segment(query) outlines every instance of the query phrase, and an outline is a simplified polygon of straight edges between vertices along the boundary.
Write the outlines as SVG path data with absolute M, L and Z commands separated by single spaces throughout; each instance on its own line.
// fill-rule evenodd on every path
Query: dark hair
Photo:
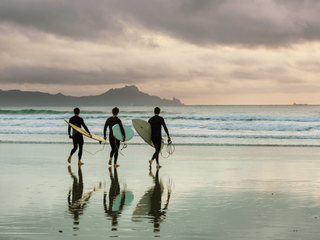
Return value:
M 160 112 L 160 108 L 158 107 L 157 106 L 154 110 L 154 111 L 155 114 L 159 114 Z
M 74 110 L 74 114 L 79 114 L 80 113 L 80 109 L 79 108 L 75 108 Z
M 118 115 L 119 111 L 119 108 L 115 107 L 112 109 L 113 116 L 114 115 Z

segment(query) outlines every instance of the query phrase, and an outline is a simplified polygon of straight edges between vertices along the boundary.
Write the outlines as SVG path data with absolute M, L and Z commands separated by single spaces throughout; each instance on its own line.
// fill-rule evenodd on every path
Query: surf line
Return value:
M 127 147 L 127 144 L 123 141 L 122 141 L 121 140 L 120 145 L 121 143 L 122 142 L 123 144 L 123 146 L 120 150 L 117 146 L 116 144 L 116 147 L 119 153 L 123 156 L 124 156 L 124 153 L 123 155 L 121 151 Z
M 98 152 L 103 151 L 106 144 L 106 142 L 104 142 L 102 149 L 98 150 L 94 153 L 92 153 L 88 151 L 84 148 L 83 149 L 84 151 L 92 155 L 94 155 Z
M 166 147 L 166 150 L 168 154 L 169 155 L 165 157 L 164 155 L 163 157 L 162 150 L 163 150 L 162 148 L 161 153 L 162 157 L 167 159 L 168 158 L 174 153 L 175 149 L 175 147 L 171 140 L 168 140 L 168 143 Z
M 121 127 L 117 124 L 113 126 L 112 129 L 114 137 L 115 145 L 116 146 L 119 153 L 123 156 L 125 155 L 121 152 L 121 151 L 127 147 L 127 145 L 125 142 L 121 132 L 120 128 Z M 123 125 L 126 135 L 126 141 L 132 139 L 133 135 L 134 137 L 134 133 L 133 131 L 129 126 L 125 125 Z M 93 154 L 88 151 L 84 149 L 84 151 L 88 152 L 89 154 L 94 155 L 98 152 L 101 151 L 103 151 L 106 144 L 106 142 L 105 140 L 103 145 L 104 145 L 102 149 L 97 151 Z M 120 149 L 118 148 L 116 143 L 116 139 L 123 143 L 123 147 Z
M 99 152 L 104 150 L 104 149 L 107 144 L 106 140 L 103 144 L 103 145 L 102 149 L 98 150 L 94 153 L 89 152 L 89 151 L 84 148 L 83 149 L 83 150 L 91 155 L 94 155 Z M 127 147 L 127 144 L 123 142 L 124 145 L 123 146 L 121 149 L 118 149 L 119 153 L 123 156 L 125 156 L 120 152 Z

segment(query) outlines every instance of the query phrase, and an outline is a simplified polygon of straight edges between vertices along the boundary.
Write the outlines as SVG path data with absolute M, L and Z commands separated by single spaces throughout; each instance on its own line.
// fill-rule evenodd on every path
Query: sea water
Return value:
M 320 106 L 300 105 L 284 106 L 163 106 L 160 114 L 165 120 L 174 144 L 179 145 L 202 145 L 277 146 L 319 146 L 320 132 Z M 31 107 L 25 108 L 13 107 L 13 108 L 0 108 L 0 141 L 13 143 L 70 143 L 67 133 L 67 124 L 63 121 L 73 116 L 73 107 Z M 103 129 L 106 119 L 111 116 L 112 107 L 82 107 L 80 115 L 84 120 L 90 131 L 99 136 L 103 136 Z M 132 119 L 139 118 L 147 121 L 153 114 L 154 107 L 146 106 L 122 106 L 118 116 L 123 123 L 133 128 Z M 127 144 L 145 144 L 135 131 L 135 137 Z M 94 143 L 94 140 L 86 139 L 86 143 Z M 162 135 L 166 137 L 164 130 Z

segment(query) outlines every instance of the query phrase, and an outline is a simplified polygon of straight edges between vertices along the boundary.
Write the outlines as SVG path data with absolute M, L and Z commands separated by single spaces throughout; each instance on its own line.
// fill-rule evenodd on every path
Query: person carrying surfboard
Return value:
M 106 121 L 103 132 L 104 133 L 104 137 L 105 141 L 107 139 L 106 134 L 107 129 L 109 126 L 109 141 L 111 148 L 110 154 L 110 158 L 108 164 L 111 165 L 112 165 L 112 159 L 114 155 L 114 167 L 116 168 L 120 166 L 120 165 L 117 164 L 118 155 L 118 151 L 120 146 L 120 140 L 119 140 L 114 137 L 112 127 L 117 124 L 119 124 L 121 132 L 123 136 L 123 141 L 125 141 L 125 137 L 126 137 L 124 129 L 121 121 L 117 116 L 119 112 L 119 108 L 116 107 L 112 109 L 112 112 L 113 116 L 108 118 Z
M 73 128 L 72 135 L 71 134 L 71 127 L 72 126 L 68 125 L 68 132 L 69 138 L 72 138 L 73 142 L 73 149 L 72 149 L 69 157 L 68 158 L 68 162 L 71 163 L 71 159 L 73 154 L 74 154 L 78 147 L 79 145 L 78 158 L 78 165 L 82 165 L 84 164 L 81 160 L 83 148 L 84 139 L 83 141 L 83 135 L 74 129 Z M 83 128 L 87 131 L 90 136 L 91 138 L 92 136 L 89 130 L 85 124 L 83 119 L 80 116 L 79 118 L 80 110 L 79 108 L 75 108 L 74 111 L 74 116 L 70 118 L 69 123 L 70 123 L 80 128 L 83 126 Z
M 159 155 L 161 147 L 162 142 L 162 138 L 161 127 L 162 125 L 168 137 L 168 141 L 171 141 L 171 139 L 169 135 L 169 132 L 166 126 L 165 122 L 163 118 L 159 116 L 160 112 L 160 108 L 158 107 L 157 106 L 154 110 L 154 116 L 150 118 L 148 122 L 150 123 L 151 127 L 151 139 L 153 143 L 155 148 L 155 152 L 153 155 L 151 160 L 149 160 L 149 166 L 151 169 L 153 160 L 156 159 L 157 166 L 157 170 L 158 169 L 162 167 L 159 163 Z

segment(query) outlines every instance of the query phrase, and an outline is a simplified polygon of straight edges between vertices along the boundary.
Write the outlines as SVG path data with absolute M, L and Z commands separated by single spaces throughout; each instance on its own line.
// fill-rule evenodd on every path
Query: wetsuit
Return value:
M 112 128 L 114 125 L 119 124 L 123 137 L 125 138 L 125 133 L 121 120 L 117 117 L 109 117 L 106 121 L 103 132 L 104 133 L 104 137 L 106 137 L 107 126 L 108 127 L 109 125 L 109 142 L 111 146 L 110 158 L 112 158 L 114 154 L 114 164 L 117 164 L 118 152 L 120 145 L 120 141 L 114 137 L 113 133 Z
M 83 147 L 83 135 L 75 130 L 73 128 L 72 130 L 73 148 L 71 151 L 70 155 L 72 156 L 75 152 L 77 149 L 77 147 L 79 144 L 78 160 L 81 160 Z M 71 117 L 69 121 L 71 123 L 81 128 L 81 126 L 89 133 L 90 133 L 86 125 L 85 125 L 84 121 L 81 117 L 74 115 L 76 116 Z M 72 126 L 68 125 L 68 135 L 72 135 L 70 134 L 71 130 L 71 127 Z
M 150 118 L 148 122 L 150 123 L 152 132 L 151 135 L 151 139 L 153 143 L 155 148 L 155 152 L 153 155 L 152 160 L 156 159 L 156 163 L 159 164 L 159 155 L 161 147 L 162 140 L 161 127 L 162 125 L 167 135 L 169 136 L 169 133 L 164 120 L 162 117 L 156 115 L 151 118 Z

